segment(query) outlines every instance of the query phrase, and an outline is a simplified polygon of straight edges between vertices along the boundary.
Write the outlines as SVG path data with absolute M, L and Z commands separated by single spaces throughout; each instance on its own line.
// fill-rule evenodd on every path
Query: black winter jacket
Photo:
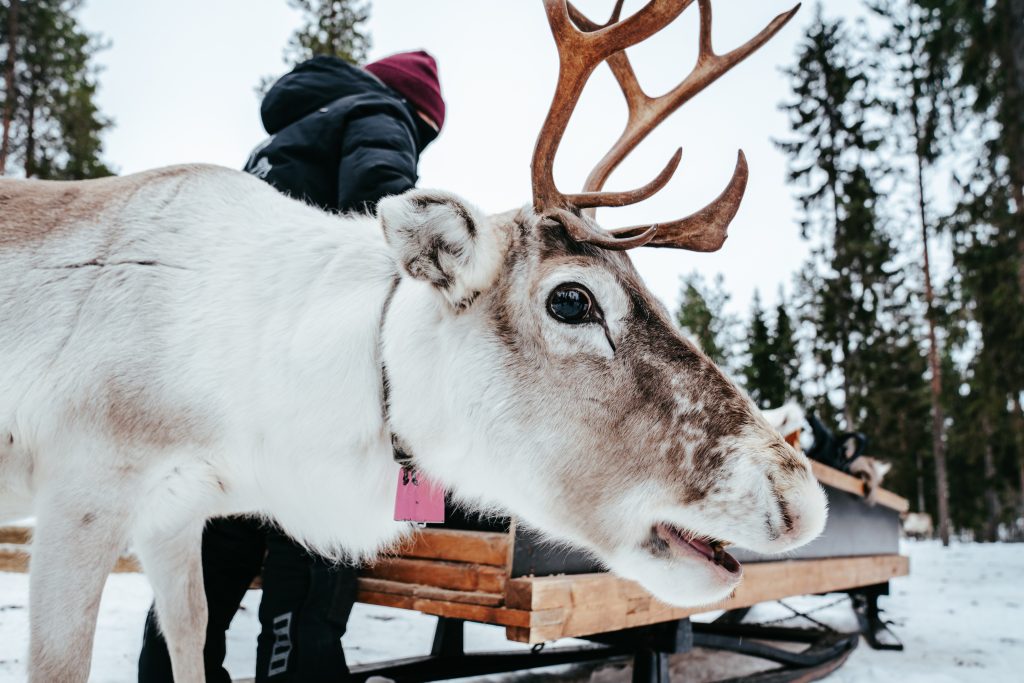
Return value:
M 403 192 L 415 186 L 419 153 L 437 134 L 419 118 L 408 102 L 370 73 L 334 57 L 319 56 L 300 64 L 274 84 L 264 99 L 261 108 L 262 121 L 270 137 L 252 151 L 244 170 L 265 180 L 284 193 L 302 199 L 327 210 L 346 211 L 372 211 L 378 200 L 385 196 Z

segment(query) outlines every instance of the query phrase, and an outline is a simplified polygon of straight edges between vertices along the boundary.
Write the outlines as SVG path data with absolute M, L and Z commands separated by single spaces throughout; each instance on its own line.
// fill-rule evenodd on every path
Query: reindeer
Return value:
M 777 33 L 796 10 L 779 16 L 749 43 L 721 57 L 712 51 L 710 0 L 701 0 L 700 56 L 695 70 L 664 98 L 650 98 L 640 89 L 623 49 L 652 36 L 692 4 L 692 0 L 654 0 L 625 19 L 595 25 L 563 0 L 543 1 L 562 61 L 557 90 L 533 154 L 533 205 L 490 217 L 449 192 L 417 190 L 381 201 L 374 216 L 331 216 L 284 196 L 246 174 L 210 166 L 184 166 L 82 183 L 0 180 L 0 513 L 37 516 L 31 563 L 31 681 L 85 681 L 102 586 L 119 553 L 131 545 L 151 583 L 178 682 L 202 681 L 205 609 L 199 545 L 205 520 L 217 515 L 258 514 L 317 552 L 342 562 L 370 558 L 412 533 L 412 524 L 392 521 L 397 451 L 411 454 L 416 468 L 470 505 L 512 515 L 551 536 L 588 550 L 611 570 L 639 582 L 663 601 L 680 605 L 707 604 L 729 594 L 741 580 L 742 568 L 724 548 L 728 542 L 761 552 L 783 552 L 814 539 L 824 525 L 826 502 L 804 456 L 787 446 L 738 387 L 674 327 L 666 310 L 645 287 L 624 250 L 643 245 L 704 251 L 719 249 L 742 196 L 748 170 L 741 154 L 729 188 L 705 210 L 681 220 L 609 231 L 597 227 L 588 210 L 640 201 L 663 186 L 680 161 L 679 151 L 651 184 L 630 192 L 600 191 L 611 170 L 667 115 Z M 560 194 L 551 177 L 552 160 L 584 82 L 607 59 L 629 102 L 629 124 L 578 194 Z

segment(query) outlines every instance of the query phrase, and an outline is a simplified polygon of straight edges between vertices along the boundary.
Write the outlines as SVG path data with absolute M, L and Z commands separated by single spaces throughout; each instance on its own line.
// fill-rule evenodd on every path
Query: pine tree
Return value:
M 915 0 L 919 6 L 931 12 L 942 29 L 929 47 L 934 59 L 957 74 L 957 85 L 961 90 L 959 101 L 996 124 L 995 130 L 989 128 L 987 148 L 992 162 L 1000 158 L 1007 164 L 1004 174 L 1009 181 L 1010 195 L 1018 213 L 1024 210 L 1024 0 L 994 0 L 987 2 L 972 0 Z M 1024 229 L 1016 229 L 1014 236 L 1019 291 L 1024 292 Z
M 752 307 L 750 327 L 747 336 L 747 360 L 742 370 L 747 391 L 758 406 L 762 408 L 776 407 L 784 403 L 788 395 L 785 371 L 780 361 L 778 350 L 778 340 L 769 328 L 765 311 L 761 305 L 759 293 L 755 291 Z
M 20 0 L 9 0 L 10 5 L 0 5 L 0 21 L 6 18 L 3 27 L 6 53 L 4 61 L 4 83 L 2 117 L 2 138 L 0 138 L 0 176 L 5 174 L 11 146 L 11 131 L 15 110 L 15 76 L 19 28 L 18 19 L 20 7 Z
M 352 0 L 288 0 L 290 5 L 303 13 L 305 24 L 292 35 L 285 50 L 285 60 L 293 66 L 316 55 L 332 55 L 354 64 L 359 64 L 364 61 L 371 44 L 369 36 L 362 27 L 369 19 L 370 7 L 368 2 L 356 2 Z
M 773 345 L 777 364 L 781 371 L 785 389 L 783 401 L 794 400 L 802 404 L 803 398 L 800 380 L 800 355 L 797 345 L 796 332 L 787 308 L 787 302 L 780 288 L 778 304 L 775 311 L 775 323 Z
M 681 278 L 680 302 L 676 315 L 676 322 L 684 333 L 689 337 L 717 364 L 728 370 L 733 359 L 732 347 L 733 341 L 731 328 L 734 322 L 725 312 L 725 306 L 730 298 L 724 289 L 724 282 L 720 273 L 710 287 L 698 273 L 694 272 Z
M 982 141 L 975 153 L 976 164 L 969 177 L 962 179 L 960 206 L 949 222 L 954 230 L 956 263 L 963 287 L 960 299 L 982 331 L 981 353 L 1003 369 L 991 377 L 1009 408 L 1007 430 L 1013 437 L 1016 464 L 1019 514 L 1024 515 L 1024 406 L 1020 405 L 1024 388 L 1024 0 L 994 0 L 985 3 L 968 0 L 914 0 L 934 17 L 938 28 L 935 39 L 927 45 L 928 57 L 948 70 L 955 82 L 952 93 L 957 126 L 962 130 L 970 123 Z
M 28 3 L 15 0 L 0 3 L 0 47 L 3 51 L 4 76 L 3 85 L 3 135 L 0 144 L 0 174 L 18 173 L 45 179 L 76 179 L 100 177 L 112 173 L 102 160 L 102 133 L 112 122 L 100 113 L 96 105 L 97 69 L 91 62 L 95 53 L 103 47 L 98 38 L 83 31 L 75 17 L 82 0 L 38 0 Z
M 930 258 L 930 234 L 932 230 L 927 192 L 928 175 L 939 156 L 940 127 L 949 87 L 949 70 L 933 59 L 928 45 L 935 42 L 942 28 L 935 13 L 923 10 L 911 0 L 897 0 L 893 2 L 870 3 L 871 10 L 888 21 L 888 28 L 878 46 L 883 62 L 883 72 L 892 75 L 889 105 L 890 130 L 898 133 L 890 136 L 896 156 L 909 156 L 911 161 L 917 218 L 919 226 L 925 312 L 928 334 L 928 355 L 930 379 L 932 452 L 938 500 L 939 535 L 946 546 L 949 541 L 948 481 L 941 390 L 942 385 L 937 311 Z
M 861 407 L 861 428 L 869 437 L 870 454 L 882 457 L 893 466 L 886 479 L 886 486 L 909 496 L 916 488 L 921 463 L 931 447 L 929 420 L 931 409 L 929 386 L 926 376 L 928 370 L 926 348 L 917 332 L 922 329 L 920 314 L 910 302 L 912 292 L 902 288 L 892 293 L 885 312 L 886 323 L 871 344 L 862 351 L 862 360 L 868 371 L 867 387 Z
M 771 371 L 771 340 L 767 322 L 765 318 L 765 312 L 761 304 L 759 293 L 755 290 L 751 311 L 750 326 L 747 335 L 747 358 L 741 373 L 745 381 L 746 388 L 752 399 L 762 408 L 771 407 L 767 395 L 772 392 L 769 386 Z
M 353 64 L 363 63 L 371 46 L 370 36 L 364 27 L 370 16 L 370 3 L 356 0 L 288 0 L 289 5 L 302 13 L 303 23 L 291 36 L 284 50 L 284 60 L 290 66 L 294 66 L 315 56 L 324 55 L 337 57 Z M 274 82 L 276 78 L 268 76 L 261 79 L 256 89 L 258 95 L 262 97 Z
M 801 290 L 805 322 L 816 331 L 811 350 L 822 371 L 818 379 L 817 408 L 831 421 L 833 408 L 839 408 L 846 429 L 857 429 L 863 417 L 873 370 L 865 360 L 865 352 L 883 336 L 887 303 L 899 281 L 893 267 L 894 248 L 878 214 L 880 198 L 868 167 L 878 146 L 877 133 L 868 126 L 866 112 L 872 107 L 864 62 L 853 53 L 851 37 L 841 21 L 826 20 L 819 9 L 815 23 L 798 51 L 797 64 L 789 72 L 795 99 L 783 108 L 789 113 L 793 138 L 777 144 L 791 157 L 790 179 L 806 188 L 797 196 L 802 208 L 801 226 L 805 237 L 816 239 L 811 262 L 803 269 Z M 830 397 L 838 391 L 842 398 L 840 406 L 833 406 Z

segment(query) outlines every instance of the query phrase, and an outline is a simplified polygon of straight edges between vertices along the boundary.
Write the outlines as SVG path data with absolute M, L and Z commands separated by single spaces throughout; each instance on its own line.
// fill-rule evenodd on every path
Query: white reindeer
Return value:
M 668 173 L 637 193 L 601 193 L 599 177 L 580 195 L 560 195 L 550 181 L 550 160 L 579 91 L 572 88 L 606 58 L 618 74 L 628 67 L 623 48 L 659 30 L 691 2 L 655 0 L 631 17 L 601 30 L 559 0 L 544 0 L 561 52 L 575 45 L 535 154 L 535 206 L 490 217 L 449 193 L 416 191 L 381 201 L 376 217 L 329 215 L 282 196 L 256 178 L 211 166 L 186 166 L 82 183 L 0 180 L 0 516 L 37 516 L 31 563 L 31 681 L 85 681 L 102 586 L 119 553 L 131 544 L 151 582 L 177 682 L 202 681 L 206 613 L 200 559 L 202 526 L 212 516 L 243 513 L 263 516 L 312 549 L 343 561 L 370 557 L 410 533 L 410 524 L 391 521 L 398 467 L 393 460 L 392 437 L 414 456 L 416 467 L 477 506 L 510 513 L 548 534 L 588 549 L 610 568 L 676 605 L 706 603 L 728 595 L 741 579 L 741 567 L 722 547 L 726 541 L 762 552 L 783 551 L 807 542 L 823 529 L 826 502 L 805 458 L 784 444 L 741 390 L 675 330 L 665 309 L 645 288 L 622 248 L 643 243 L 703 250 L 720 246 L 746 180 L 742 162 L 726 194 L 697 216 L 643 230 L 604 232 L 578 209 L 639 200 L 661 187 Z M 777 32 L 786 14 L 741 49 L 719 58 L 711 53 L 708 1 L 702 0 L 701 65 L 680 96 L 655 102 L 609 169 L 666 114 Z

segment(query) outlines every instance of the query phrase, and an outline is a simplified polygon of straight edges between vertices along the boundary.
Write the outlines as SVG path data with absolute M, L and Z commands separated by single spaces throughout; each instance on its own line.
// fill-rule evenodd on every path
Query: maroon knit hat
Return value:
M 445 117 L 445 104 L 441 94 L 436 63 L 433 57 L 424 51 L 413 51 L 396 54 L 366 65 L 364 68 L 407 99 L 412 105 L 429 117 L 441 128 Z

